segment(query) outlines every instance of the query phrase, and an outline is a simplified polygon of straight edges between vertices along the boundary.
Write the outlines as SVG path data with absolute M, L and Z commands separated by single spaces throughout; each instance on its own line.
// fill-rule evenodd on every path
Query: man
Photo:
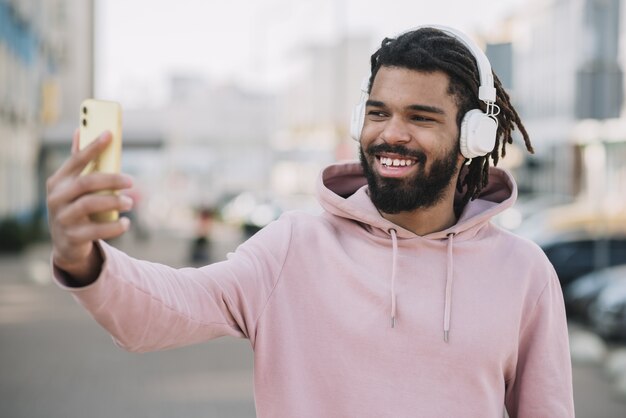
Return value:
M 138 352 L 176 347 L 226 335 L 249 338 L 255 353 L 255 404 L 259 417 L 503 417 L 505 407 L 511 417 L 574 417 L 567 329 L 561 291 L 554 270 L 538 247 L 497 228 L 488 220 L 514 203 L 517 187 L 509 174 L 489 166 L 489 156 L 496 164 L 517 125 L 530 152 L 529 138 L 497 77 L 491 87 L 489 63 L 455 32 L 426 27 L 386 40 L 373 56 L 368 94 L 357 111 L 355 133 L 360 140 L 361 163 L 332 165 L 322 172 L 318 189 L 323 215 L 288 213 L 253 236 L 224 261 L 197 269 L 176 269 L 131 258 L 100 240 L 120 235 L 129 227 L 126 220 L 99 225 L 89 222 L 88 213 L 108 209 L 126 210 L 132 205 L 127 199 L 89 195 L 96 190 L 129 188 L 131 182 L 123 176 L 95 174 L 78 178 L 82 168 L 108 144 L 108 134 L 84 151 L 77 151 L 49 180 L 49 209 L 56 280 L 78 299 L 123 348 Z M 491 135 L 489 148 L 480 142 Z

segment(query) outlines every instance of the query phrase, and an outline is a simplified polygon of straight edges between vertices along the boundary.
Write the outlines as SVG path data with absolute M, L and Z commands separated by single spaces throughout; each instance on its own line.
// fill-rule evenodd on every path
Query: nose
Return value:
M 405 121 L 400 117 L 394 115 L 388 119 L 385 123 L 382 131 L 380 134 L 380 139 L 387 143 L 408 143 L 411 139 L 411 135 L 407 125 Z

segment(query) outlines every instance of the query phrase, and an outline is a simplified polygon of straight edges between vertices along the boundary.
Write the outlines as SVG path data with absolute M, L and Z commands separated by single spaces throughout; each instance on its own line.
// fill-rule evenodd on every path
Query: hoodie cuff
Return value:
M 107 244 L 100 240 L 93 242 L 97 251 L 98 250 L 103 261 L 98 277 L 92 282 L 86 285 L 81 285 L 66 272 L 55 265 L 51 254 L 50 261 L 52 268 L 52 277 L 54 282 L 63 289 L 71 291 L 84 290 L 94 286 L 101 278 L 107 269 L 107 252 L 105 248 Z

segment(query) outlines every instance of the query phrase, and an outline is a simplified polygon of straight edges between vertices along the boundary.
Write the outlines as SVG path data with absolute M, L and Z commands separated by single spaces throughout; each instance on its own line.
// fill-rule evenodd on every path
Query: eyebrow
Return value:
M 445 115 L 445 111 L 442 109 L 434 106 L 422 105 L 418 104 L 414 104 L 407 107 L 409 109 L 417 111 L 423 111 L 438 114 Z M 381 101 L 371 100 L 367 100 L 366 106 L 379 107 L 383 108 L 386 107 L 385 103 Z

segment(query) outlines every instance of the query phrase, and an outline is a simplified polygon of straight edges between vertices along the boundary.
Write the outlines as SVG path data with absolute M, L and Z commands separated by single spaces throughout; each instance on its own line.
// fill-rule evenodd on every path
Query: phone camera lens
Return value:
M 82 120 L 82 124 L 85 128 L 87 125 L 87 120 L 85 119 Z
M 82 109 L 84 115 L 85 114 L 86 116 L 87 112 L 87 108 L 85 105 Z

